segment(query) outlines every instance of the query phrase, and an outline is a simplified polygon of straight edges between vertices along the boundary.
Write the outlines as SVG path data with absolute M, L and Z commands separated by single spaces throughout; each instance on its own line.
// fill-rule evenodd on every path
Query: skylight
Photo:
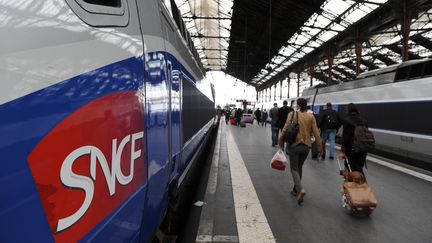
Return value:
M 321 7 L 321 13 L 314 13 L 304 24 L 287 42 L 287 46 L 282 47 L 279 51 L 279 54 L 285 56 L 286 60 L 281 62 L 277 58 L 277 62 L 273 59 L 271 64 L 272 68 L 277 63 L 276 67 L 275 72 L 279 72 L 284 70 L 287 68 L 279 68 L 282 64 L 286 66 L 292 64 L 309 53 L 337 35 L 340 32 L 344 31 L 347 27 L 361 19 L 369 13 L 376 9 L 381 4 L 387 2 L 387 0 L 380 0 L 360 2 L 361 1 L 335 0 L 327 0 Z
M 208 64 L 205 67 L 212 70 L 222 70 L 226 69 L 226 60 L 228 55 L 229 39 L 231 27 L 231 20 L 233 0 L 203 1 L 181 0 L 175 0 L 176 3 L 186 24 L 187 29 L 191 34 L 193 42 L 204 64 L 206 59 Z

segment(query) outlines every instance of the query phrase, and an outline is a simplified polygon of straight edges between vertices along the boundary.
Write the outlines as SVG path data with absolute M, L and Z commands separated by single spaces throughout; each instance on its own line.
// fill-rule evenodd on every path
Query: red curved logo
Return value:
M 147 179 L 146 164 L 146 155 L 144 137 L 144 112 L 142 100 L 137 92 L 124 92 L 106 96 L 88 104 L 71 114 L 52 130 L 35 148 L 28 157 L 28 162 L 54 239 L 58 242 L 74 242 L 80 239 L 94 227 L 121 205 L 126 199 L 143 185 Z

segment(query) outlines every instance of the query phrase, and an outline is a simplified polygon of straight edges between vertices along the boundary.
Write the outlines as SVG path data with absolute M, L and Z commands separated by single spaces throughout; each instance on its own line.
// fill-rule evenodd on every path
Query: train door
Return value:
M 170 163 L 170 176 L 169 180 L 175 184 L 176 179 L 178 179 L 177 171 L 181 156 L 180 124 L 180 86 L 182 66 L 174 54 L 178 48 L 177 44 L 178 38 L 176 31 L 175 23 L 174 23 L 169 15 L 171 9 L 170 5 L 170 1 L 165 1 L 165 5 L 161 3 L 161 7 L 160 12 L 163 31 L 164 35 L 165 55 L 167 69 L 167 87 L 169 95 L 169 100 L 168 104 L 169 108 L 169 137 L 170 149 L 169 153 Z
M 159 1 L 141 1 L 137 0 L 138 12 L 142 35 L 145 45 L 144 61 L 145 65 L 146 122 L 148 161 L 148 186 L 143 221 L 141 227 L 141 241 L 148 242 L 165 215 L 168 203 L 167 193 L 172 165 L 172 155 L 171 106 L 171 80 L 173 63 L 166 51 L 165 39 L 166 37 L 163 16 L 161 16 L 161 6 Z

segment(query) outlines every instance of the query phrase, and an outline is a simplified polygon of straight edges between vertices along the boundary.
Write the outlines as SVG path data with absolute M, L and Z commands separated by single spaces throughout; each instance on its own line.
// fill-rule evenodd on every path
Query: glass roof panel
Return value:
M 420 45 L 416 45 L 416 43 L 412 41 L 409 41 L 410 49 L 410 51 L 422 57 L 428 57 L 432 54 L 431 50 L 428 49 Z
M 331 28 L 332 30 L 341 31 L 345 30 L 346 28 L 343 26 L 339 24 L 335 23 Z
M 287 59 L 279 63 L 278 59 L 274 58 L 273 62 L 286 67 L 292 64 L 335 36 L 340 32 L 344 31 L 346 27 L 358 21 L 377 8 L 382 4 L 389 0 L 372 0 L 364 1 L 342 0 L 328 0 L 321 6 L 322 14 L 314 13 L 297 32 L 287 41 L 288 45 L 280 49 L 279 53 L 287 57 Z M 369 61 L 374 60 L 374 64 L 378 66 L 384 66 L 385 63 L 373 56 L 373 52 L 380 51 L 383 47 L 381 42 L 385 41 L 387 45 L 400 41 L 400 37 L 390 34 L 385 35 L 381 34 L 371 38 L 369 44 L 364 44 L 363 51 L 365 56 Z M 351 62 L 355 63 L 355 56 L 354 47 L 340 51 L 336 55 L 335 62 L 340 63 L 346 63 Z M 320 62 L 321 66 L 327 67 L 327 59 Z M 425 53 L 425 48 L 418 47 L 419 52 Z M 355 71 L 345 67 L 348 73 L 355 73 Z M 273 72 L 277 73 L 283 68 L 276 68 Z M 389 58 L 393 59 L 399 57 L 396 54 Z M 329 28 L 334 31 L 323 30 L 323 28 Z M 341 73 L 340 77 L 344 78 L 346 76 Z M 338 18 L 342 19 L 342 21 L 334 21 Z M 363 70 L 367 67 L 362 65 Z M 389 33 L 394 30 L 393 28 Z
M 315 41 L 311 41 L 307 44 L 310 46 L 315 47 L 319 47 L 321 44 Z
M 325 5 L 323 9 L 330 12 L 336 14 L 334 15 L 339 15 L 342 13 L 352 5 L 345 0 L 331 0 Z
M 296 38 L 295 44 L 302 45 L 306 43 L 309 39 L 310 38 L 306 37 L 302 34 L 300 34 L 299 36 L 298 34 L 297 40 Z
M 228 49 L 229 43 L 229 38 L 205 38 L 208 36 L 213 36 L 230 37 L 231 19 L 219 19 L 222 18 L 231 18 L 231 11 L 233 4 L 233 0 L 204 1 L 180 0 L 175 0 L 185 23 L 186 27 L 191 34 L 191 36 L 204 36 L 199 38 L 193 38 L 194 45 L 197 49 L 201 49 L 200 56 L 203 62 L 207 58 L 212 58 L 209 65 L 215 65 L 211 69 L 216 70 L 225 69 L 227 54 L 225 51 L 212 51 L 209 49 Z M 198 18 L 192 19 L 193 16 L 197 16 Z M 203 56 L 202 52 L 206 53 Z M 206 17 L 204 19 L 199 17 Z M 204 48 L 207 50 L 202 50 Z
M 285 57 L 281 56 L 275 56 L 277 57 L 273 58 L 275 60 L 272 60 L 273 62 L 277 64 L 281 64 L 285 59 Z
M 294 53 L 295 49 L 291 46 L 287 46 L 287 48 L 285 48 L 282 54 L 282 55 L 287 56 L 292 55 L 290 54 Z
M 323 27 L 327 26 L 330 22 L 331 24 L 331 20 L 328 20 L 330 19 L 324 17 L 321 15 L 319 16 L 318 16 L 317 20 L 314 25 L 314 26 Z
M 305 29 L 305 33 L 306 32 L 311 36 L 313 36 L 320 32 L 320 29 L 316 28 L 308 27 L 303 28 Z
M 305 25 L 313 25 L 315 23 L 316 19 L 318 16 L 317 12 L 316 14 L 315 12 L 305 23 Z
M 365 13 L 369 13 L 374 10 L 379 6 L 375 4 L 373 4 L 367 3 L 365 0 L 365 3 L 360 5 L 360 9 L 362 9 Z
M 305 47 L 301 50 L 305 53 L 309 53 L 313 51 L 315 49 L 310 47 Z
M 324 42 L 330 39 L 336 35 L 336 33 L 332 31 L 325 31 L 319 38 L 320 40 Z
M 283 70 L 284 69 L 286 68 L 282 66 L 279 67 L 275 69 L 275 71 L 279 72 Z
M 352 23 L 354 23 L 356 22 L 365 16 L 367 13 L 361 9 L 360 10 L 359 8 L 355 10 L 346 16 L 345 15 L 345 19 Z

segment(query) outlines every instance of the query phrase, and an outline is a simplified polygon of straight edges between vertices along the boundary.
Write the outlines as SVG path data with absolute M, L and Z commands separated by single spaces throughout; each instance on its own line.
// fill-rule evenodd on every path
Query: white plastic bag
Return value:
M 274 169 L 284 171 L 286 167 L 287 160 L 285 156 L 283 151 L 279 149 L 273 157 L 271 161 L 271 167 Z

